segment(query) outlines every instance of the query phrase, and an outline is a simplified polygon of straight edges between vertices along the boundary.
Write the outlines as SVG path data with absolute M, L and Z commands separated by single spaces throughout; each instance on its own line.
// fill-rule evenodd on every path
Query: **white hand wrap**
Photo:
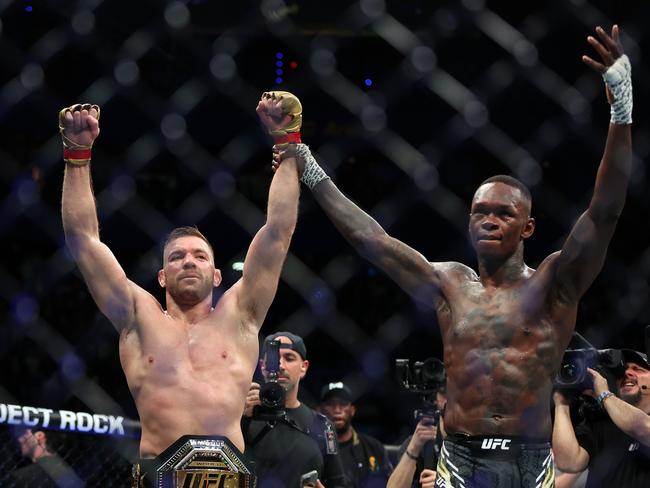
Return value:
M 304 160 L 304 170 L 300 179 L 311 191 L 319 183 L 324 180 L 330 178 L 319 165 L 313 156 L 308 146 L 302 143 L 297 145 L 296 150 L 296 155 Z
M 632 124 L 632 114 L 633 102 L 631 76 L 631 65 L 628 56 L 624 54 L 615 61 L 607 70 L 603 75 L 604 80 L 614 98 L 611 108 L 611 117 L 610 122 L 614 124 Z

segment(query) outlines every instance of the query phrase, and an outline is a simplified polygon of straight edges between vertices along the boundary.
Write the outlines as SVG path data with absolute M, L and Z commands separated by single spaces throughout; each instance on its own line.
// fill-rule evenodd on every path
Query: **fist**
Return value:
M 297 97 L 289 92 L 279 91 L 263 93 L 256 110 L 260 119 L 267 129 L 273 135 L 283 135 L 290 133 L 299 132 L 302 124 L 302 107 L 300 102 Z
M 430 423 L 428 419 L 423 418 L 417 425 L 413 435 L 409 444 L 410 452 L 415 455 L 418 455 L 426 442 L 435 440 L 437 433 L 437 426 Z
M 244 416 L 248 417 L 252 417 L 254 407 L 261 404 L 260 395 L 260 386 L 257 382 L 252 382 L 248 393 L 246 397 L 244 413 Z
M 100 132 L 98 120 L 100 115 L 100 110 L 97 105 L 85 104 L 77 104 L 60 110 L 59 117 L 59 129 L 62 135 L 64 145 L 70 149 L 91 147 Z
M 420 483 L 422 488 L 434 488 L 435 484 L 436 476 L 437 475 L 436 471 L 429 469 L 423 469 L 420 476 Z
M 557 390 L 553 392 L 553 401 L 556 406 L 569 406 L 571 405 L 571 401 L 564 394 Z

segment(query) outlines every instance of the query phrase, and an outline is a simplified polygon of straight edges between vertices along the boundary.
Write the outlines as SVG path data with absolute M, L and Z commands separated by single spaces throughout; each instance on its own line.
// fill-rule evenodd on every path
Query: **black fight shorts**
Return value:
M 436 487 L 447 488 L 551 488 L 555 486 L 554 466 L 549 442 L 531 442 L 515 436 L 467 436 L 455 434 L 449 436 L 444 440 L 438 461 L 437 470 Z

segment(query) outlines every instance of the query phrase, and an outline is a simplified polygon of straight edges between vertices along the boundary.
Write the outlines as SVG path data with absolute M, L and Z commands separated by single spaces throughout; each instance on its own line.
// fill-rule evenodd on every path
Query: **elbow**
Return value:
M 351 244 L 359 253 L 363 257 L 367 259 L 378 254 L 388 236 L 383 230 L 380 232 L 376 232 L 372 230 L 360 230 L 352 233 L 349 240 Z
M 618 202 L 606 202 L 592 201 L 589 211 L 591 219 L 596 225 L 603 226 L 615 226 L 621 216 L 624 204 L 624 201 Z
M 556 467 L 561 471 L 565 473 L 580 473 L 587 469 L 588 459 L 585 461 L 581 455 L 581 448 L 578 448 L 578 452 L 570 453 L 558 451 L 557 447 L 553 447 L 553 460 Z
M 288 249 L 288 247 L 296 227 L 296 223 L 295 218 L 293 221 L 289 220 L 285 221 L 277 221 L 266 224 L 266 228 L 274 241 L 286 243 L 285 244 Z
M 91 239 L 89 235 L 79 232 L 75 232 L 65 231 L 65 243 L 67 248 L 71 254 L 75 259 L 80 255 L 83 249 L 87 247 Z
M 582 472 L 585 468 L 581 469 L 573 463 L 569 462 L 564 463 L 562 459 L 555 458 L 554 461 L 555 467 L 559 470 L 564 473 L 569 473 L 574 474 Z

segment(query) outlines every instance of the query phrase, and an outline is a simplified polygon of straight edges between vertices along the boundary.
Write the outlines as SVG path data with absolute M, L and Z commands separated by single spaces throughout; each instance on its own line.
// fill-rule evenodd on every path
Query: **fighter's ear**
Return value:
M 535 228 L 535 219 L 531 217 L 528 217 L 521 234 L 522 239 L 527 239 L 533 235 Z
M 157 276 L 159 284 L 162 288 L 165 288 L 166 284 L 166 277 L 164 271 L 164 269 L 160 269 L 158 272 L 158 276 Z
M 218 287 L 222 281 L 222 275 L 220 270 L 216 268 L 215 267 L 215 272 L 213 281 L 213 285 L 214 287 Z

